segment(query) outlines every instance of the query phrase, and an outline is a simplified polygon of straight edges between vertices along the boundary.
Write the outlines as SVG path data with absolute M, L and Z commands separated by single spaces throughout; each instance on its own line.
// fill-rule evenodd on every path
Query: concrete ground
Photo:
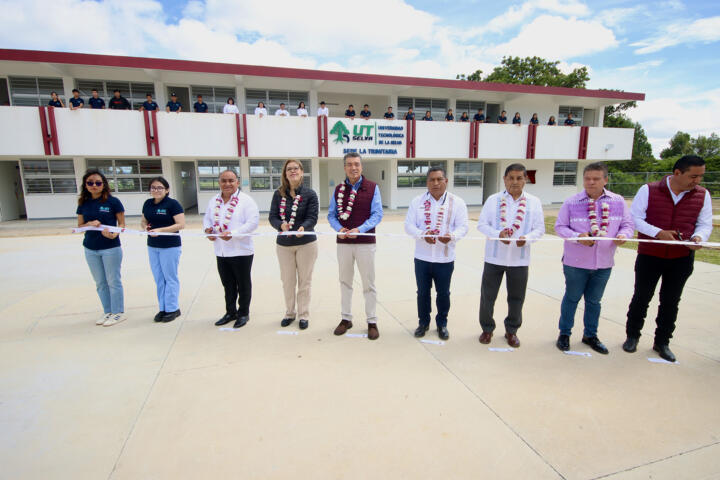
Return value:
M 332 331 L 339 320 L 339 290 L 334 240 L 322 236 L 314 277 L 310 329 L 280 328 L 284 311 L 273 239 L 257 238 L 250 324 L 236 331 L 223 331 L 212 325 L 223 313 L 223 296 L 210 243 L 201 238 L 185 238 L 180 268 L 182 317 L 169 324 L 153 324 L 157 304 L 143 238 L 124 235 L 123 275 L 128 321 L 108 328 L 94 326 L 101 309 L 83 256 L 80 235 L 52 235 L 73 221 L 30 222 L 33 237 L 11 237 L 24 229 L 21 222 L 0 229 L 0 335 L 0 479 L 182 479 L 186 478 L 297 479 L 693 479 L 720 478 L 720 266 L 698 263 L 686 287 L 672 346 L 679 364 L 651 363 L 655 301 L 637 353 L 622 352 L 625 314 L 632 293 L 634 251 L 621 249 L 605 294 L 599 334 L 612 352 L 602 357 L 581 343 L 581 310 L 570 348 L 593 356 L 564 355 L 555 348 L 560 301 L 564 290 L 560 241 L 534 244 L 523 328 L 518 332 L 523 345 L 516 352 L 492 351 L 480 344 L 477 318 L 484 240 L 461 241 L 453 280 L 448 342 L 442 345 L 420 342 L 411 335 L 417 323 L 411 239 L 380 238 L 376 257 L 380 340 L 333 336 Z M 496 310 L 500 325 L 490 347 L 508 347 L 502 340 L 505 296 L 501 293 Z M 365 333 L 360 287 L 356 289 L 354 307 L 358 319 L 351 333 Z M 401 233 L 402 213 L 385 219 L 379 232 Z M 433 328 L 425 339 L 438 340 Z

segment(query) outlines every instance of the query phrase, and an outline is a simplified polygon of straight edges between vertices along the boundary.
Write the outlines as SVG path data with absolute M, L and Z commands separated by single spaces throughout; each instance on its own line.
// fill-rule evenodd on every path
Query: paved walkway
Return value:
M 285 330 L 299 335 L 278 335 L 283 310 L 278 269 L 272 239 L 257 240 L 251 322 L 239 331 L 221 331 L 211 324 L 223 314 L 222 292 L 210 243 L 201 238 L 186 238 L 181 263 L 181 318 L 169 324 L 153 324 L 156 304 L 143 238 L 125 236 L 123 271 L 128 321 L 108 329 L 93 325 L 100 307 L 77 235 L 50 235 L 0 239 L 0 434 L 0 479 L 182 479 L 186 478 L 297 479 L 639 479 L 720 478 L 720 266 L 698 263 L 685 291 L 673 348 L 680 362 L 676 365 L 651 363 L 653 322 L 648 322 L 637 354 L 623 353 L 624 317 L 632 290 L 634 251 L 621 249 L 604 299 L 600 336 L 612 352 L 607 356 L 565 356 L 554 347 L 563 281 L 560 264 L 561 242 L 535 244 L 519 350 L 495 353 L 479 343 L 478 303 L 484 241 L 461 241 L 453 283 L 449 341 L 443 345 L 422 343 L 411 336 L 416 324 L 415 289 L 412 267 L 412 241 L 403 238 L 381 239 L 377 254 L 380 340 L 333 336 L 332 331 L 339 319 L 339 289 L 333 240 L 323 236 L 314 278 L 310 328 L 300 333 L 295 324 Z M 402 232 L 401 214 L 382 223 L 381 232 Z M 574 351 L 592 352 L 580 342 L 580 326 L 571 339 Z M 362 299 L 357 288 L 353 310 L 362 318 Z M 502 293 L 495 310 L 501 322 L 506 310 Z M 504 347 L 501 324 L 491 347 Z M 350 332 L 365 333 L 361 319 Z M 437 340 L 433 329 L 426 338 Z

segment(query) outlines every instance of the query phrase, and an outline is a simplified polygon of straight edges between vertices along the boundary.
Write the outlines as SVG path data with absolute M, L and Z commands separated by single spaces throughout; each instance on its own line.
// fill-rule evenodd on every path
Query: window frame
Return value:
M 421 172 L 424 166 L 428 170 L 434 166 L 442 166 L 447 173 L 447 160 L 417 160 L 403 159 L 397 161 L 396 176 L 396 188 L 401 189 L 427 189 L 427 173 Z M 410 169 L 404 173 L 400 171 L 401 166 L 405 166 L 405 164 L 410 164 Z M 410 184 L 400 184 L 406 182 L 408 179 Z
M 282 169 L 287 159 L 249 159 L 249 166 L 250 170 L 249 179 L 250 192 L 271 192 L 277 189 L 281 185 Z M 307 188 L 312 188 L 312 159 L 297 159 L 303 166 L 303 186 Z M 253 180 L 260 180 L 268 182 L 269 187 L 258 188 L 254 186 Z M 261 173 L 252 173 L 253 166 L 260 167 L 260 163 L 266 163 L 262 167 L 266 169 Z M 273 171 L 273 161 L 278 167 L 277 171 Z
M 24 195 L 46 195 L 50 194 L 55 195 L 78 195 L 78 190 L 77 177 L 76 177 L 74 161 L 71 159 L 21 159 L 20 164 L 22 175 L 24 191 Z M 48 191 L 30 191 L 28 184 L 28 180 L 48 180 Z M 68 162 L 72 167 L 72 173 L 57 174 L 53 173 L 51 163 Z M 60 180 L 64 181 L 71 180 L 74 185 L 74 191 L 64 191 L 56 192 L 56 186 L 54 180 Z M 35 173 L 26 169 L 26 164 L 29 162 L 45 163 L 45 171 Z
M 553 178 L 553 186 L 577 186 L 577 181 L 578 161 L 554 161 Z M 572 182 L 568 181 L 572 178 Z
M 484 177 L 484 161 L 456 160 L 453 167 L 453 188 L 473 188 L 478 187 L 482 188 Z M 458 166 L 465 165 L 480 165 L 480 173 L 475 173 L 470 171 L 469 168 L 464 172 L 458 172 Z M 476 184 L 470 184 L 471 179 L 478 178 L 480 183 Z M 459 178 L 464 178 L 464 184 L 457 183 Z
M 64 94 L 64 88 L 63 79 L 58 77 L 26 76 L 20 75 L 18 76 L 7 76 L 9 100 L 11 105 L 16 106 L 47 106 L 51 98 L 50 92 L 55 91 L 66 107 L 67 105 L 66 98 Z M 35 93 L 14 93 L 13 82 L 28 80 L 33 80 L 35 84 Z M 22 102 L 18 105 L 15 98 L 24 99 L 33 99 L 38 102 L 30 105 L 26 102 Z M 41 81 L 48 83 L 57 82 L 57 84 L 47 89 L 41 89 Z
M 309 91 L 291 90 L 261 89 L 245 88 L 245 106 L 247 114 L 254 114 L 255 109 L 259 101 L 263 102 L 269 116 L 273 116 L 279 108 L 280 102 L 285 103 L 287 109 L 291 116 L 297 116 L 297 107 L 300 101 L 304 102 L 307 110 L 309 99 Z M 271 103 L 271 92 L 275 94 L 272 101 L 277 103 Z M 264 93 L 264 99 L 259 96 L 260 91 Z M 282 98 L 277 94 L 285 94 Z
M 123 158 L 116 159 L 102 158 L 94 158 L 85 160 L 88 169 L 94 168 L 100 170 L 107 178 L 112 193 L 125 194 L 145 194 L 149 193 L 149 180 L 156 177 L 163 175 L 162 168 L 162 161 L 159 159 L 135 159 L 131 158 L 127 159 Z M 120 167 L 116 166 L 116 162 L 134 162 L 137 167 L 137 173 L 118 173 Z M 139 190 L 120 190 L 120 185 L 123 180 L 137 180 L 139 186 Z M 147 164 L 151 162 L 156 163 L 160 168 L 160 172 L 148 173 L 143 173 L 142 163 Z M 109 168 L 112 173 L 102 171 L 109 166 L 99 165 L 96 166 L 92 163 L 99 162 L 107 162 L 111 162 Z
M 241 163 L 239 159 L 235 160 L 230 160 L 198 159 L 196 163 L 197 185 L 198 192 L 216 192 L 220 189 L 218 180 L 219 174 L 226 170 L 231 169 L 237 174 L 240 183 L 242 179 L 241 172 Z M 217 168 L 217 173 L 213 170 L 209 173 L 204 173 L 199 169 L 202 167 L 210 167 L 213 169 Z M 203 185 L 204 182 L 210 182 L 213 188 L 205 188 Z M 201 163 L 205 163 L 208 165 L 201 165 Z M 229 168 L 231 167 L 235 167 L 236 164 L 237 168 Z
M 74 80 L 75 86 L 80 92 L 80 96 L 86 99 L 91 98 L 92 94 L 91 89 L 98 86 L 98 94 L 106 103 L 106 108 L 113 95 L 113 90 L 118 86 L 123 87 L 127 83 L 127 90 L 120 88 L 121 96 L 128 100 L 132 110 L 138 110 L 146 100 L 146 94 L 151 93 L 156 102 L 155 84 L 151 82 L 141 82 L 117 80 L 84 79 L 78 78 Z M 86 90 L 90 87 L 90 91 Z

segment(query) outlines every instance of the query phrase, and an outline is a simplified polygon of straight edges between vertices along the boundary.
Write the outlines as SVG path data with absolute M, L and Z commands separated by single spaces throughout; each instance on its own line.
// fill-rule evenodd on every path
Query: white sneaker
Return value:
M 126 318 L 123 313 L 119 313 L 117 314 L 110 314 L 110 316 L 103 324 L 104 327 L 112 326 L 125 320 Z
M 111 313 L 108 313 L 96 321 L 96 325 L 104 325 L 104 323 L 108 320 L 109 320 L 112 315 Z

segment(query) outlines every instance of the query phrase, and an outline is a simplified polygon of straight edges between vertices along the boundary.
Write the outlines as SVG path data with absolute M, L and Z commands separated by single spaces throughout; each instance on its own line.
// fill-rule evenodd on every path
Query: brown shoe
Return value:
M 334 331 L 334 334 L 340 336 L 340 335 L 344 335 L 348 329 L 352 328 L 352 322 L 347 320 L 342 320 L 339 324 Z
M 484 332 L 480 335 L 479 340 L 479 342 L 483 344 L 489 344 L 493 335 L 493 332 Z
M 379 336 L 379 332 L 376 324 L 375 323 L 371 323 L 369 324 L 368 325 L 368 339 L 371 340 L 375 340 L 380 337 Z
M 520 342 L 516 334 L 506 333 L 505 336 L 509 345 L 514 348 L 518 348 L 520 346 Z

